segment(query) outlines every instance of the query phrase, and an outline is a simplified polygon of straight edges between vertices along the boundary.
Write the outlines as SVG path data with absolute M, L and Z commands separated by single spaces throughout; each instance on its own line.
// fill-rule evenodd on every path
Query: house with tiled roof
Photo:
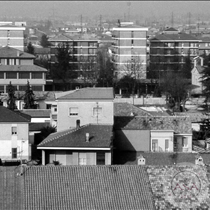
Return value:
M 103 124 L 114 125 L 114 109 L 113 105 L 114 95 L 113 88 L 83 88 L 72 91 L 62 92 L 57 98 L 57 130 L 59 131 L 84 125 L 91 123 L 98 124 Z
M 56 161 L 63 165 L 112 165 L 112 155 L 113 127 L 112 125 L 94 124 L 89 124 L 73 129 L 68 129 L 63 131 L 59 131 L 51 134 L 40 143 L 37 148 L 42 150 L 42 163 L 43 165 L 47 164 L 52 163 Z
M 2 47 L 4 48 L 0 48 L 0 91 L 5 93 L 6 92 L 7 92 L 6 88 L 9 83 L 11 82 L 14 87 L 18 90 L 23 91 L 26 89 L 27 81 L 30 83 L 32 90 L 37 91 L 44 91 L 45 86 L 46 82 L 46 74 L 47 70 L 46 69 L 36 65 L 34 65 L 34 60 L 35 56 L 25 52 L 9 47 Z
M 191 84 L 196 86 L 192 89 L 192 93 L 198 93 L 196 94 L 200 93 L 201 95 L 203 88 L 203 86 L 201 80 L 202 82 L 202 78 L 201 78 L 203 74 L 204 67 L 203 62 L 203 58 L 199 56 L 198 56 L 193 59 L 194 63 L 194 64 L 193 68 L 191 72 Z
M 29 117 L 18 112 L 15 112 L 8 109 L 3 106 L 0 106 L 0 128 L 1 132 L 0 139 L 1 144 L 0 151 L 0 157 L 3 161 L 5 160 L 9 161 L 10 160 L 17 161 L 21 159 L 25 159 L 29 160 L 30 159 L 29 138 L 29 127 L 30 119 Z
M 139 151 L 152 152 L 172 152 L 176 151 L 181 152 L 192 152 L 192 133 L 191 122 L 188 117 L 164 116 L 154 116 L 150 117 L 146 116 L 129 116 L 131 117 L 116 116 L 114 120 L 115 121 L 114 125 L 115 137 L 114 146 L 119 150 Z

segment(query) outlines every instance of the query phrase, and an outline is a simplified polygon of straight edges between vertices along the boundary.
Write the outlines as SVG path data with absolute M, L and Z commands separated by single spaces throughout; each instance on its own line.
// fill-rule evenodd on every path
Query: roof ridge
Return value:
M 70 129 L 66 130 L 66 132 L 65 131 L 61 131 L 54 133 L 50 134 L 49 136 L 60 132 L 61 134 L 62 135 L 58 135 L 51 139 L 49 139 L 45 141 L 44 140 L 37 146 L 41 146 L 42 144 L 43 142 L 43 144 L 51 142 L 61 137 L 74 132 L 90 125 L 91 124 L 87 124 L 79 127 L 73 128 L 75 129 Z M 66 133 L 62 133 L 63 132 L 64 132 Z

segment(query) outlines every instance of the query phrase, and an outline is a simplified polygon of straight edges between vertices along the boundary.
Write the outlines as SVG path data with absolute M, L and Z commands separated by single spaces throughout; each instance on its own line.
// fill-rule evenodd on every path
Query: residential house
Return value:
M 73 129 L 69 129 L 64 131 L 60 131 L 51 134 L 38 145 L 38 149 L 42 150 L 42 164 L 44 165 L 49 163 L 53 163 L 53 161 L 57 161 L 63 165 L 112 165 L 112 136 L 113 138 L 112 129 L 112 125 L 93 124 L 89 124 Z
M 0 151 L 0 156 L 1 160 L 6 161 L 14 160 L 17 161 L 23 159 L 29 160 L 30 158 L 29 137 L 29 129 L 30 117 L 22 114 L 21 113 L 12 111 L 2 106 L 0 106 L 0 128 L 1 132 L 0 137 L 1 146 Z
M 24 49 L 24 35 L 25 27 L 23 26 L 5 25 L 0 25 L 0 46 L 3 47 L 10 46 L 8 47 L 14 48 L 18 50 L 23 51 Z
M 18 90 L 23 91 L 26 89 L 27 84 L 28 80 L 29 82 L 33 91 L 44 91 L 45 86 L 46 82 L 46 75 L 47 69 L 43 68 L 33 64 L 35 56 L 10 47 L 4 47 L 0 49 L 0 91 L 5 93 L 6 91 L 7 85 L 11 82 L 14 87 Z
M 145 79 L 146 77 L 147 54 L 147 34 L 148 28 L 134 25 L 127 25 L 119 22 L 119 26 L 112 29 L 112 35 L 115 41 L 114 45 L 113 46 L 113 59 L 117 69 L 114 74 L 119 78 L 121 78 L 128 70 L 125 69 L 126 64 L 129 62 L 133 61 L 140 64 L 141 66 L 142 78 Z
M 203 58 L 198 56 L 193 59 L 194 61 L 194 66 L 191 72 L 191 84 L 196 87 L 194 87 L 191 92 L 194 93 L 201 94 L 203 89 L 202 80 L 202 75 L 204 68 L 203 62 Z
M 199 44 L 201 40 L 194 37 L 188 34 L 182 33 L 176 30 L 170 29 L 168 29 L 161 34 L 160 34 L 150 39 L 150 65 L 151 69 L 156 76 L 156 78 L 160 78 L 160 71 L 177 70 L 182 68 L 185 62 L 185 59 L 188 55 L 192 59 L 198 55 L 199 53 Z
M 142 113 L 142 115 L 134 116 L 115 116 L 115 120 L 114 127 L 115 136 L 114 145 L 117 150 L 139 151 L 152 152 L 175 152 L 173 151 L 182 152 L 192 152 L 192 133 L 191 122 L 188 117 L 162 116 L 150 116 L 151 114 Z
M 103 124 L 114 125 L 114 113 L 113 109 L 114 109 L 113 105 L 114 95 L 113 88 L 83 88 L 75 90 L 64 92 L 60 94 L 57 98 L 57 131 L 65 130 L 71 128 L 73 128 L 91 123 L 96 124 Z

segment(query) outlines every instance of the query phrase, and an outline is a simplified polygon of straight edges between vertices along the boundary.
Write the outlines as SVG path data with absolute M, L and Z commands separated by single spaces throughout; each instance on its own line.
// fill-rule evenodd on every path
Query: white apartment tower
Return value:
M 114 28 L 113 29 L 113 37 L 115 41 L 114 45 L 113 46 L 113 58 L 115 63 L 117 67 L 115 74 L 118 78 L 121 78 L 126 73 L 125 70 L 125 66 L 134 59 L 138 58 L 138 62 L 142 63 L 141 64 L 141 68 L 144 69 L 145 75 L 144 73 L 144 78 L 146 78 L 146 74 L 147 52 L 147 34 L 148 28 L 127 24 L 129 25 L 127 25 L 120 23 L 118 27 Z

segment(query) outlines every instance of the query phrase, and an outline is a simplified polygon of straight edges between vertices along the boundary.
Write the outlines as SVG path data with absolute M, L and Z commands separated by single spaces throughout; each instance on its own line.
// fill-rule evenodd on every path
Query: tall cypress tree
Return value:
M 24 97 L 24 102 L 25 104 L 24 109 L 34 109 L 35 107 L 35 102 L 34 95 L 33 91 L 30 86 L 29 82 L 28 80 L 27 84 Z
M 15 104 L 16 99 L 15 94 L 15 87 L 11 84 L 11 80 L 10 83 L 7 87 L 8 99 L 7 101 L 8 109 L 13 110 L 17 109 L 16 102 Z

